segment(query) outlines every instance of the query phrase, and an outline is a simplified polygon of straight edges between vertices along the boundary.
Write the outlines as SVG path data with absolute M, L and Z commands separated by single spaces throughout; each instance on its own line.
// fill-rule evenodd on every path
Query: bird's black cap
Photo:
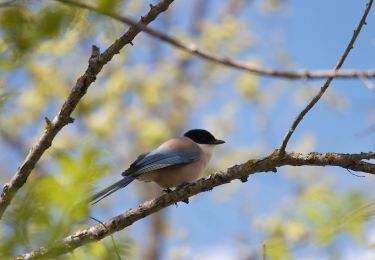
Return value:
M 216 145 L 225 143 L 225 141 L 216 139 L 211 133 L 206 130 L 202 129 L 192 129 L 185 133 L 184 136 L 189 138 L 193 140 L 195 142 L 199 144 L 207 144 Z

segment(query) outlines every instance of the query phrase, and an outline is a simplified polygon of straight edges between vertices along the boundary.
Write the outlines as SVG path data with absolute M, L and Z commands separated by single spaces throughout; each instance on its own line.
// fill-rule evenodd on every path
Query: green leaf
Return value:
M 103 11 L 108 12 L 113 12 L 117 10 L 119 6 L 122 1 L 118 0 L 98 0 L 98 8 Z

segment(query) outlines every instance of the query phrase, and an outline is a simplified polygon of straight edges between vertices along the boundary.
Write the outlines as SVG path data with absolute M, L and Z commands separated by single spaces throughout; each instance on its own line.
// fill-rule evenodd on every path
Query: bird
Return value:
M 214 148 L 218 145 L 225 143 L 225 141 L 217 139 L 208 131 L 203 129 L 192 129 L 184 133 L 183 137 L 174 138 L 167 140 L 158 147 L 150 152 L 141 154 L 138 157 L 134 162 L 130 164 L 129 168 L 122 172 L 122 179 L 91 196 L 89 200 L 91 204 L 95 204 L 118 190 L 124 188 L 136 179 L 145 182 L 154 182 L 166 191 L 171 191 L 170 188 L 176 187 L 193 182 L 200 178 L 212 156 Z

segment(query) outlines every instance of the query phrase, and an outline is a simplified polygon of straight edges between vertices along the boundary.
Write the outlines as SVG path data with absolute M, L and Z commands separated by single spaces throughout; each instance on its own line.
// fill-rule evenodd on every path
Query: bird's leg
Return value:
M 179 189 L 184 187 L 190 184 L 191 183 L 185 182 L 181 184 L 176 187 L 176 189 Z M 181 201 L 187 204 L 189 204 L 189 198 L 185 198 L 187 199 L 181 200 Z
M 169 188 L 165 188 L 164 190 L 163 188 L 163 192 L 167 193 L 167 194 L 173 191 L 173 190 Z M 177 202 L 173 204 L 177 205 L 175 206 L 178 207 Z M 184 202 L 185 202 L 185 201 L 184 200 Z
M 183 187 L 189 184 L 190 183 L 184 182 L 186 183 L 183 183 L 176 187 L 176 189 L 182 188 Z M 173 191 L 173 190 L 169 188 L 166 188 L 162 190 L 166 193 L 169 193 Z M 189 199 L 187 198 L 183 200 L 181 200 L 181 201 L 187 204 L 189 204 Z M 177 203 L 174 204 L 177 206 Z

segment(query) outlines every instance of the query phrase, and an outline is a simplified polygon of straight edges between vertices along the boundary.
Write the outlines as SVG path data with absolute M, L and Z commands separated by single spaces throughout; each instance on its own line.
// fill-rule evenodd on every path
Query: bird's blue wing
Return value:
M 90 197 L 89 200 L 92 204 L 96 203 L 120 189 L 125 187 L 135 179 L 142 174 L 148 172 L 168 167 L 171 167 L 184 164 L 189 163 L 199 158 L 200 152 L 184 151 L 165 151 L 158 149 L 150 153 L 141 154 L 130 166 L 127 170 L 122 173 L 124 178 Z
M 147 154 L 143 154 L 138 157 L 136 161 L 132 163 L 130 167 L 126 171 L 122 173 L 123 176 L 134 175 L 138 176 L 144 173 L 164 168 L 171 167 L 184 164 L 189 163 L 199 158 L 199 152 L 191 151 L 170 151 L 156 150 Z

